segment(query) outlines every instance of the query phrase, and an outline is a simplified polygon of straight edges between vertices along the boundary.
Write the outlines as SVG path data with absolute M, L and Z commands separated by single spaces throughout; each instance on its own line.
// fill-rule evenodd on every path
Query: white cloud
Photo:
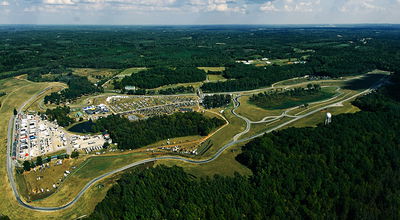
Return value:
M 292 12 L 312 12 L 316 10 L 320 4 L 320 0 L 299 0 L 301 1 L 293 0 L 278 0 L 274 1 L 269 1 L 265 3 L 260 6 L 260 10 L 265 12 L 266 11 L 273 11 Z
M 56 5 L 71 5 L 76 4 L 71 0 L 43 0 L 44 5 L 45 4 Z
M 263 11 L 279 11 L 271 1 L 270 1 L 268 2 L 267 2 L 261 5 L 260 10 Z
M 11 4 L 9 2 L 5 1 L 1 1 L 0 4 L 0 6 L 8 6 Z
M 385 10 L 385 7 L 379 5 L 383 2 L 388 6 L 391 4 L 390 3 L 386 1 L 366 0 L 348 0 L 341 6 L 339 10 L 342 12 L 353 12 L 372 11 L 381 11 Z M 396 0 L 399 2 L 400 0 Z
M 197 7 L 196 11 L 208 11 L 227 12 L 233 12 L 244 13 L 246 10 L 247 5 L 243 4 L 241 6 L 237 6 L 231 7 L 232 4 L 237 2 L 236 1 L 230 0 L 208 0 L 208 2 L 197 0 L 195 0 L 191 2 L 193 3 L 191 4 L 196 5 L 196 3 L 198 7 Z

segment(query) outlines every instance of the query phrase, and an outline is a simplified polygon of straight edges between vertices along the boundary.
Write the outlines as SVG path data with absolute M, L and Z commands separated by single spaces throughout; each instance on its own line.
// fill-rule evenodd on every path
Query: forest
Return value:
M 70 113 L 70 108 L 67 106 L 58 106 L 54 109 L 47 109 L 44 114 L 45 114 L 46 118 L 51 121 L 55 121 L 56 120 L 58 125 L 64 127 L 68 126 L 76 121 L 73 121 L 75 120 L 71 118 L 67 115 Z
M 131 122 L 126 118 L 119 115 L 111 115 L 105 118 L 101 118 L 96 121 L 94 127 L 95 132 L 100 132 L 108 131 L 114 143 L 118 143 L 118 147 L 122 149 L 135 149 L 163 140 L 170 138 L 189 136 L 198 135 L 205 136 L 218 127 L 222 126 L 225 122 L 221 119 L 215 118 L 208 118 L 197 112 L 192 112 L 188 113 L 176 113 L 171 115 L 157 116 L 142 120 Z
M 290 78 L 308 75 L 328 76 L 333 78 L 349 75 L 361 74 L 376 69 L 386 70 L 393 67 L 393 56 L 397 55 L 400 47 L 397 39 L 400 29 L 388 26 L 319 28 L 313 27 L 255 27 L 251 26 L 211 27 L 206 26 L 192 27 L 117 27 L 111 28 L 104 26 L 95 27 L 87 26 L 79 27 L 9 26 L 0 28 L 0 45 L 2 58 L 0 62 L 0 79 L 28 73 L 29 80 L 52 80 L 55 76 L 68 74 L 71 68 L 101 68 L 122 69 L 134 67 L 146 67 L 151 69 L 125 78 L 124 85 L 133 84 L 145 89 L 173 83 L 201 81 L 205 79 L 204 73 L 197 71 L 195 67 L 226 67 L 222 75 L 230 80 L 222 82 L 208 82 L 201 88 L 207 92 L 248 90 L 268 86 L 275 82 Z M 293 59 L 304 61 L 298 64 L 270 65 L 260 66 L 237 64 L 237 60 L 253 60 L 262 58 L 275 59 Z M 175 71 L 174 75 L 181 74 L 177 78 L 167 73 Z
M 133 172 L 126 174 L 111 188 L 102 202 L 97 205 L 90 219 L 137 219 L 141 218 L 206 219 L 266 219 L 270 218 L 287 219 L 299 218 L 314 219 L 323 217 L 330 219 L 396 219 L 400 217 L 398 207 L 400 207 L 400 174 L 398 170 L 400 166 L 400 107 L 400 75 L 397 74 L 386 87 L 366 96 L 357 99 L 353 103 L 363 111 L 352 114 L 336 115 L 330 125 L 319 124 L 317 127 L 291 128 L 267 134 L 250 142 L 243 147 L 243 152 L 237 156 L 237 160 L 252 170 L 253 175 L 249 177 L 237 175 L 230 177 L 215 176 L 211 178 L 197 178 L 184 172 L 182 168 L 158 166 L 156 168 Z
M 7 216 L 1 215 L 0 213 L 0 220 L 9 220 L 9 217 Z
M 121 88 L 128 86 L 136 86 L 143 89 L 150 89 L 159 87 L 165 85 L 194 82 L 204 81 L 206 79 L 206 75 L 205 71 L 198 69 L 194 67 L 178 67 L 174 69 L 161 67 L 157 67 L 142 71 L 138 73 L 134 73 L 130 76 L 124 77 L 120 83 Z
M 72 101 L 84 95 L 86 95 L 93 94 L 98 92 L 102 92 L 104 90 L 100 87 L 98 87 L 93 84 L 85 77 L 78 76 L 72 75 L 68 75 L 70 76 L 62 76 L 58 79 L 55 81 L 65 82 L 68 86 L 68 88 L 63 90 L 59 92 L 54 92 L 49 95 L 45 96 L 44 101 L 46 104 L 49 103 L 54 103 L 58 105 L 58 104 Z
M 191 86 L 179 86 L 175 88 L 172 88 L 162 89 L 158 91 L 158 94 L 163 95 L 183 94 L 190 93 L 194 93 L 195 91 L 195 89 Z
M 221 107 L 227 105 L 231 102 L 231 96 L 229 95 L 208 95 L 204 97 L 202 104 L 204 107 L 208 109 Z

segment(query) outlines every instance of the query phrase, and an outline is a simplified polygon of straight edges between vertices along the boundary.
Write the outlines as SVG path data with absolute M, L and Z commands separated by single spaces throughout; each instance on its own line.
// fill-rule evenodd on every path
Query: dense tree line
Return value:
M 93 84 L 85 77 L 71 75 L 69 76 L 64 78 L 58 79 L 62 82 L 63 82 L 67 83 L 68 87 L 68 88 L 61 91 L 52 93 L 44 98 L 44 102 L 47 103 L 53 103 L 58 104 L 71 101 L 76 99 L 82 96 L 83 95 L 87 95 L 92 94 L 98 92 L 102 92 L 103 90 L 102 88 L 98 87 Z
M 4 215 L 0 215 L 0 220 L 9 220 L 10 218 L 9 217 Z
M 148 119 L 131 122 L 126 118 L 119 115 L 111 115 L 105 118 L 100 118 L 95 122 L 94 131 L 98 132 L 103 131 L 108 131 L 114 142 L 118 143 L 118 147 L 122 149 L 133 149 L 148 145 L 156 142 L 170 138 L 197 135 L 204 136 L 208 134 L 214 129 L 224 124 L 223 120 L 216 118 L 205 118 L 202 114 L 195 112 L 191 112 L 189 113 L 177 113 L 170 115 L 158 116 L 152 117 Z
M 259 67 L 251 65 L 239 64 L 229 65 L 223 73 L 223 77 L 231 79 L 227 81 L 205 83 L 202 87 L 202 89 L 209 92 L 234 91 L 249 90 L 269 86 L 273 83 L 287 79 L 309 75 L 336 77 L 366 73 L 377 68 L 377 64 L 381 60 L 375 60 L 368 56 L 370 53 L 362 53 L 351 50 L 346 50 L 333 56 L 317 55 L 314 54 L 309 57 L 307 64 L 296 64 L 280 66 L 275 65 L 264 67 Z
M 120 83 L 120 87 L 125 88 L 123 87 L 130 86 L 136 86 L 140 88 L 148 89 L 155 88 L 165 85 L 181 83 L 197 82 L 206 80 L 206 75 L 205 71 L 198 69 L 194 67 L 178 67 L 174 69 L 161 67 L 157 67 L 142 71 L 138 73 L 134 73 L 130 76 L 124 77 Z
M 178 86 L 178 87 L 162 89 L 158 90 L 143 89 L 127 90 L 123 88 L 121 90 L 122 93 L 125 93 L 131 95 L 158 95 L 156 94 L 163 95 L 168 95 L 181 94 L 194 93 L 195 91 L 194 87 L 192 86 Z
M 209 109 L 212 108 L 216 108 L 224 106 L 230 103 L 231 101 L 231 96 L 229 95 L 208 95 L 206 96 L 205 96 L 202 102 L 202 104 L 205 108 Z
M 236 159 L 253 171 L 252 177 L 220 177 L 195 179 L 177 167 L 167 168 L 162 166 L 124 175 L 107 194 L 104 200 L 98 204 L 90 219 L 135 219 L 139 218 L 194 219 L 238 219 L 242 218 L 257 219 L 277 218 L 281 219 L 300 218 L 382 219 L 396 219 L 400 217 L 398 209 L 400 205 L 400 174 L 398 170 L 400 166 L 400 132 L 400 112 L 399 93 L 400 83 L 398 76 L 393 79 L 394 83 L 375 93 L 357 99 L 354 103 L 364 111 L 358 113 L 335 116 L 332 123 L 326 126 L 321 124 L 314 128 L 291 128 L 265 135 L 250 142 L 243 147 L 243 152 Z
M 158 94 L 165 95 L 182 94 L 190 93 L 194 93 L 195 91 L 195 89 L 191 86 L 177 86 L 179 87 L 172 88 L 162 89 L 158 91 Z
M 272 90 L 262 93 L 255 94 L 250 97 L 249 102 L 258 106 L 266 109 L 275 107 L 278 103 L 281 104 L 286 101 L 290 101 L 292 99 L 298 99 L 303 97 L 307 97 L 307 99 L 313 98 L 313 96 L 321 94 L 321 86 L 317 84 L 308 84 L 306 89 L 300 87 L 287 90 L 283 90 L 278 89 Z
M 45 113 L 46 116 L 48 120 L 53 121 L 57 121 L 57 124 L 60 126 L 65 127 L 73 123 L 74 121 L 73 119 L 68 116 L 68 115 L 70 112 L 70 108 L 67 106 L 59 106 L 54 109 L 47 109 Z
M 124 28 L 88 27 L 82 28 L 60 27 L 0 27 L 0 43 L 2 59 L 0 63 L 0 79 L 28 73 L 30 80 L 51 80 L 59 75 L 64 75 L 70 72 L 69 68 L 107 68 L 122 69 L 132 67 L 147 67 L 151 68 L 174 67 L 192 70 L 200 66 L 226 66 L 224 76 L 231 80 L 223 82 L 207 83 L 203 86 L 203 90 L 208 92 L 248 90 L 268 86 L 275 82 L 289 78 L 307 75 L 314 75 L 336 77 L 364 73 L 374 69 L 391 69 L 399 64 L 396 54 L 399 49 L 397 38 L 400 32 L 399 28 L 390 28 L 382 26 L 357 28 L 352 27 L 324 28 L 277 28 L 271 29 L 248 27 L 220 27 L 216 28 L 202 27 L 180 27 Z M 266 58 L 272 59 L 292 58 L 307 62 L 303 64 L 277 66 L 255 67 L 251 65 L 237 65 L 234 61 Z M 145 88 L 158 86 L 164 83 L 174 83 L 181 80 L 172 80 L 156 73 L 148 75 L 142 74 L 136 82 Z M 195 80 L 189 71 L 179 77 L 189 81 Z
M 60 66 L 48 65 L 43 67 L 31 69 L 24 72 L 28 75 L 28 80 L 35 81 L 33 82 L 50 81 L 60 81 L 58 78 L 62 75 L 72 75 L 72 70 L 63 66 Z

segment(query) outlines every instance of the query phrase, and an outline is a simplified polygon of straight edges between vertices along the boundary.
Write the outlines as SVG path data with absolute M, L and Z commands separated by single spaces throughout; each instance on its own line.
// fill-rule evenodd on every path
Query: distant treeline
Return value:
M 399 132 L 400 128 L 400 107 L 399 99 L 400 79 L 396 78 L 395 83 L 375 93 L 357 99 L 354 103 L 364 111 L 358 113 L 335 116 L 332 123 L 327 126 L 320 124 L 314 128 L 291 128 L 265 135 L 250 142 L 243 147 L 243 151 L 236 159 L 252 170 L 253 175 L 249 177 L 237 175 L 233 177 L 195 178 L 185 173 L 182 168 L 175 167 L 169 168 L 161 166 L 124 175 L 109 191 L 103 201 L 97 205 L 90 219 L 240 219 L 267 219 L 271 218 L 284 219 L 302 218 L 307 219 L 319 218 L 338 219 L 396 219 L 400 217 L 398 210 L 400 206 L 400 175 L 398 171 L 400 166 Z
M 105 118 L 98 119 L 95 123 L 94 130 L 95 132 L 108 131 L 114 142 L 118 143 L 118 147 L 122 149 L 133 149 L 138 148 L 163 140 L 170 138 L 197 135 L 206 136 L 214 129 L 224 124 L 223 120 L 216 118 L 205 118 L 202 114 L 195 112 L 191 112 L 189 113 L 176 113 L 171 115 L 157 116 L 149 118 L 150 119 L 131 122 L 126 118 L 119 115 L 111 115 Z
M 165 85 L 181 83 L 197 82 L 206 80 L 206 75 L 205 71 L 198 69 L 194 67 L 178 67 L 174 69 L 162 67 L 158 67 L 156 68 L 151 68 L 137 73 L 133 73 L 131 76 L 127 76 L 123 78 L 121 82 L 114 83 L 114 87 L 117 89 L 121 89 L 127 86 L 136 86 L 143 89 L 150 89 L 159 87 Z
M 305 64 L 295 64 L 280 66 L 275 65 L 264 67 L 259 67 L 251 65 L 239 64 L 235 64 L 227 67 L 223 74 L 224 77 L 231 80 L 219 82 L 213 82 L 207 83 L 202 86 L 202 89 L 207 92 L 225 92 L 247 90 L 257 89 L 257 88 L 269 86 L 276 82 L 296 77 L 300 77 L 308 75 L 327 76 L 335 78 L 350 75 L 360 74 L 369 72 L 378 68 L 385 68 L 381 64 L 380 66 L 381 58 L 370 54 L 370 52 L 361 53 L 353 50 L 344 50 L 340 52 L 337 50 L 337 54 L 327 57 L 323 55 L 313 55 L 308 58 L 308 62 Z
M 400 62 L 397 56 L 399 29 L 383 27 L 365 28 L 305 28 L 291 28 L 261 29 L 249 27 L 233 27 L 220 29 L 200 27 L 186 27 L 178 30 L 174 28 L 148 28 L 106 29 L 99 27 L 46 29 L 36 30 L 30 27 L 24 27 L 24 31 L 11 31 L 6 28 L 0 30 L 0 46 L 2 50 L 2 58 L 0 62 L 0 79 L 28 73 L 28 78 L 33 81 L 50 80 L 57 81 L 57 75 L 67 75 L 71 71 L 67 68 L 106 68 L 121 69 L 133 67 L 147 67 L 151 69 L 127 77 L 115 86 L 118 90 L 127 85 L 135 85 L 143 89 L 158 87 L 164 85 L 205 80 L 205 73 L 195 67 L 227 67 L 223 74 L 227 81 L 206 83 L 202 88 L 205 92 L 235 91 L 248 90 L 269 86 L 278 81 L 306 75 L 337 77 L 360 74 L 376 69 L 388 70 L 395 66 L 400 66 Z M 263 58 L 276 59 L 294 59 L 307 62 L 302 64 L 272 65 L 256 67 L 252 65 L 236 64 L 236 60 L 258 60 Z M 99 85 L 106 82 L 105 78 Z
M 204 107 L 208 109 L 221 107 L 227 105 L 231 102 L 231 96 L 229 95 L 208 95 L 204 97 L 202 104 Z

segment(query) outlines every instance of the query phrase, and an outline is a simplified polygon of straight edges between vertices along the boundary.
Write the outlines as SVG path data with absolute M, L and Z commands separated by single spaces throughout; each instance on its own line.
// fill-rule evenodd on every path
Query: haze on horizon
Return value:
M 400 23 L 400 0 L 0 0 L 0 24 L 79 24 L 134 25 L 140 24 L 144 25 L 159 24 L 173 25 L 198 24 L 343 24 L 366 23 Z

